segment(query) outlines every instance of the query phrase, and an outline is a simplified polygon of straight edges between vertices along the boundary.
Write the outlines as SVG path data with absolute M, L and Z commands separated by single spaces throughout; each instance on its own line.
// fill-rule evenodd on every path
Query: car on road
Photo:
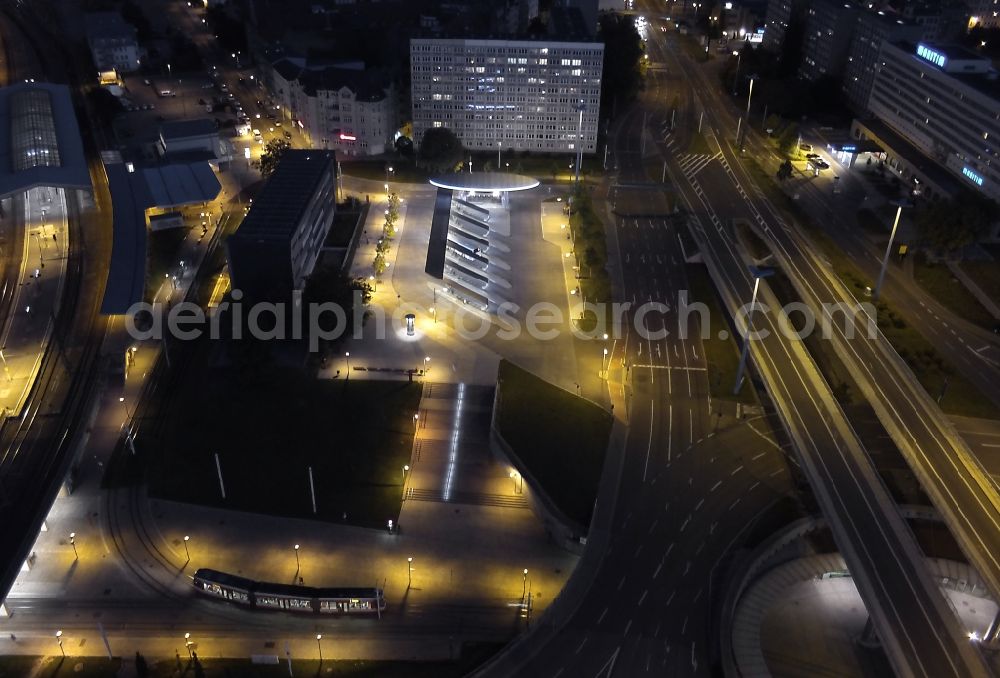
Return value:
M 292 135 L 287 131 L 285 131 L 284 130 L 283 135 L 286 140 L 290 140 L 292 139 Z
M 808 153 L 806 156 L 807 160 L 813 160 L 820 159 L 820 158 L 819 154 L 813 153 Z
M 810 152 L 814 149 L 813 148 L 811 144 L 804 143 L 800 143 L 799 145 L 799 149 L 804 152 Z

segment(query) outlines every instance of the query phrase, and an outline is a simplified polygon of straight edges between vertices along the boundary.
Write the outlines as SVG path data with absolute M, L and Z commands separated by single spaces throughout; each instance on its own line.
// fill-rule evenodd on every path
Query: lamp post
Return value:
M 526 567 L 524 570 L 523 568 L 523 580 L 522 599 L 525 597 L 526 593 L 526 582 L 528 571 Z
M 413 558 L 408 556 L 407 560 L 408 566 L 407 564 L 408 570 L 408 584 L 407 586 L 408 590 L 411 586 L 412 580 L 412 566 Z
M 322 664 L 323 659 L 322 652 L 322 647 L 321 642 L 322 638 L 322 634 L 317 634 L 316 639 L 318 647 L 319 655 L 319 660 Z
M 582 129 L 583 115 L 586 109 L 586 105 L 581 101 L 577 107 L 579 114 L 577 140 L 576 138 L 577 148 L 577 156 L 575 166 L 575 183 L 579 184 L 580 176 L 580 167 L 582 163 L 583 142 L 582 141 Z
M 371 283 L 373 290 L 373 292 L 377 292 L 377 280 L 374 274 L 373 274 L 369 276 L 369 282 Z
M 897 208 L 888 243 L 885 252 L 876 284 L 872 294 L 872 300 L 878 299 L 887 269 L 890 254 L 900 219 L 902 208 L 911 206 L 904 201 L 896 201 Z
M 741 52 L 737 50 L 733 50 L 732 54 L 737 57 L 737 65 L 734 77 L 733 86 L 733 95 L 737 96 L 738 79 L 741 61 Z
M 56 640 L 62 655 L 64 658 L 66 655 L 65 650 L 63 646 L 62 637 L 63 633 L 62 630 L 57 630 L 55 634 Z
M 295 544 L 293 548 L 294 548 L 294 550 L 296 561 L 297 570 L 295 571 L 299 571 L 300 567 L 300 563 L 299 552 L 300 546 L 299 544 Z
M 384 185 L 384 187 L 386 194 L 387 199 L 389 196 L 389 184 L 387 181 Z
M 429 356 L 425 356 L 423 363 L 423 369 L 425 376 L 429 371 L 429 366 L 430 358 Z
M 605 375 L 606 379 L 606 370 L 605 366 L 607 361 L 608 349 L 603 347 L 602 368 L 601 372 Z
M 753 320 L 752 316 L 761 279 L 773 275 L 774 269 L 762 269 L 755 267 L 751 267 L 751 272 L 755 281 L 750 305 L 750 309 L 747 315 L 747 330 L 743 345 L 735 383 L 733 391 L 734 395 L 738 394 L 743 382 L 743 377 L 748 356 L 753 324 Z
M 350 366 L 350 354 L 349 352 L 345 352 L 345 356 L 347 368 L 347 374 L 346 378 L 349 379 L 351 367 Z
M 74 552 L 75 559 L 77 560 L 79 559 L 78 552 L 75 542 L 75 532 L 71 532 L 69 536 L 69 542 Z
M 188 545 L 189 539 L 190 541 L 190 536 L 186 535 L 183 538 L 183 543 L 186 555 L 186 558 L 189 563 L 190 560 L 190 555 Z
M 406 474 L 410 469 L 410 465 L 403 465 L 402 470 L 402 477 L 404 482 L 405 482 Z
M 434 323 L 436 324 L 437 323 L 437 319 L 436 308 L 432 306 L 432 307 L 429 308 L 429 310 L 432 315 L 434 319 Z
M 191 635 L 188 631 L 184 635 L 185 642 L 185 646 L 188 652 L 190 659 L 192 656 L 192 648 L 191 650 L 192 643 L 190 640 Z
M 739 119 L 738 122 L 736 137 L 736 142 L 742 152 L 744 146 L 740 137 L 741 128 L 749 124 L 749 118 L 754 78 L 755 77 L 751 76 L 747 100 L 747 104 L 745 113 L 745 117 Z M 746 133 L 744 129 L 744 138 L 745 140 Z M 747 121 L 744 124 L 744 119 Z

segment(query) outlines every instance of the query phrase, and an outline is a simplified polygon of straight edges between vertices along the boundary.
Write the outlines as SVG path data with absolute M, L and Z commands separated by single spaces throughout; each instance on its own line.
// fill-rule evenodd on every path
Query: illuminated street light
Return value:
M 406 474 L 410 469 L 410 465 L 403 465 L 402 468 L 402 477 L 404 482 L 405 482 Z
M 65 650 L 63 646 L 63 643 L 61 639 L 63 634 L 62 630 L 57 630 L 55 634 L 56 639 L 62 655 L 64 658 L 66 655 Z
M 528 573 L 528 569 L 526 567 L 523 571 L 523 580 L 522 599 L 525 597 L 526 593 L 526 581 Z
M 911 205 L 904 201 L 896 201 L 897 208 L 888 243 L 885 252 L 877 281 L 872 293 L 872 299 L 877 301 L 883 283 L 888 264 L 890 254 L 900 219 L 902 209 Z
M 741 60 L 741 52 L 737 50 L 733 50 L 732 54 L 737 57 L 737 64 L 734 77 L 733 86 L 733 95 L 736 96 L 737 92 L 739 72 L 740 68 Z
M 736 137 L 736 142 L 742 152 L 744 145 L 740 140 L 740 135 L 741 127 L 745 127 L 749 125 L 749 118 L 752 94 L 754 81 L 754 77 L 751 77 L 750 80 L 745 117 L 746 122 L 744 124 L 744 118 L 739 118 L 738 123 Z M 746 130 L 744 130 L 744 141 L 746 136 Z
M 185 646 L 188 652 L 190 659 L 192 656 L 192 650 L 191 648 L 193 644 L 190 639 L 191 635 L 188 631 L 184 635 L 185 642 Z
M 734 395 L 738 394 L 743 382 L 743 378 L 749 351 L 749 347 L 751 339 L 753 322 L 753 311 L 755 306 L 760 280 L 774 274 L 774 269 L 763 269 L 754 267 L 750 269 L 755 281 L 749 311 L 747 315 L 747 330 L 744 340 L 733 393 Z
M 190 555 L 188 545 L 189 539 L 190 541 L 190 536 L 186 535 L 183 538 L 183 544 L 185 549 L 186 557 L 187 561 L 190 562 Z
M 77 561 L 79 558 L 77 548 L 75 542 L 75 532 L 71 532 L 69 536 L 69 542 L 74 552 L 75 558 Z
M 603 349 L 602 366 L 602 372 L 605 376 L 606 380 L 606 369 L 605 367 L 609 351 L 606 347 Z
M 296 559 L 297 571 L 300 569 L 300 564 L 299 553 L 300 545 L 295 543 L 294 547 L 294 551 Z
M 319 659 L 321 663 L 323 661 L 322 650 L 321 639 L 322 641 L 322 634 L 317 634 L 316 637 L 319 653 Z
M 345 356 L 347 368 L 347 377 L 345 378 L 349 379 L 351 367 L 350 366 L 350 354 L 349 352 L 345 352 Z
M 411 585 L 412 581 L 412 569 L 413 571 L 412 564 L 413 560 L 412 556 L 407 558 L 408 566 L 408 584 L 407 588 L 409 589 Z

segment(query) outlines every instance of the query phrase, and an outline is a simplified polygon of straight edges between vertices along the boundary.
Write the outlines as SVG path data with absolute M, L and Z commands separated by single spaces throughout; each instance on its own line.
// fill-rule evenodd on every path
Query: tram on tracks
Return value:
M 209 569 L 201 568 L 194 573 L 193 584 L 196 591 L 213 598 L 223 600 L 252 609 L 280 610 L 296 613 L 327 615 L 347 615 L 380 614 L 386 607 L 382 589 L 373 587 L 321 588 L 275 583 L 261 582 Z

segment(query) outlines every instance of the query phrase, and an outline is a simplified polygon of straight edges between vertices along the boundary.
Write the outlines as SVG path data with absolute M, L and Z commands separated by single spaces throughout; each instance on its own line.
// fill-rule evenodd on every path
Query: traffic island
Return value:
M 533 491 L 533 497 L 537 500 L 535 508 L 550 534 L 562 545 L 568 547 L 574 542 L 577 548 L 584 543 L 596 499 L 612 425 L 612 415 L 594 403 L 546 382 L 505 359 L 499 366 L 497 396 L 493 414 L 493 438 L 503 455 L 507 456 Z

